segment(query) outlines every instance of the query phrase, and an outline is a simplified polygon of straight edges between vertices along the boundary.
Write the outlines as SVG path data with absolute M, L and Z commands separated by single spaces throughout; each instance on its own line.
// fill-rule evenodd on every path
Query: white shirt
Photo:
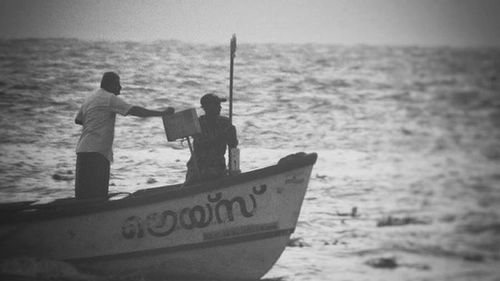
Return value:
M 82 133 L 76 148 L 76 152 L 97 152 L 102 154 L 108 161 L 113 162 L 113 157 L 112 147 L 114 136 L 114 132 L 116 113 L 123 115 L 127 115 L 132 106 L 121 99 L 112 93 L 108 92 L 103 89 L 99 89 L 94 93 L 88 96 L 78 112 L 76 119 L 82 121 L 83 125 Z

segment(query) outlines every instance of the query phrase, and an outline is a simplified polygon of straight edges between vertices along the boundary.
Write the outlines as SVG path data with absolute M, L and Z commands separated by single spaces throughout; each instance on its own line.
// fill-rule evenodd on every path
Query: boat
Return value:
M 185 186 L 181 184 L 143 189 L 120 197 L 113 194 L 108 198 L 87 200 L 61 199 L 42 205 L 32 201 L 0 204 L 0 259 L 9 259 L 17 257 L 34 257 L 68 262 L 83 272 L 111 276 L 118 276 L 141 273 L 146 275 L 165 277 L 226 280 L 255 280 L 265 275 L 280 257 L 295 229 L 313 167 L 317 159 L 317 153 L 296 153 L 283 158 L 275 165 L 238 174 L 211 181 Z

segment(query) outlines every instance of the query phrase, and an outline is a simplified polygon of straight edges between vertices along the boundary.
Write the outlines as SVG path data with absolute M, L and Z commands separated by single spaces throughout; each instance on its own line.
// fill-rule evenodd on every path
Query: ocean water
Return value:
M 277 281 L 340 280 L 500 280 L 500 99 L 500 49 L 469 49 L 420 47 L 258 44 L 239 44 L 235 61 L 234 98 L 234 119 L 240 142 L 242 171 L 246 171 L 274 164 L 282 157 L 295 152 L 318 152 L 319 158 L 314 168 L 295 234 L 278 262 L 264 278 Z M 103 72 L 112 70 L 120 74 L 123 88 L 122 97 L 130 103 L 154 109 L 173 105 L 177 110 L 195 107 L 199 110 L 199 98 L 208 91 L 228 96 L 229 47 L 168 41 L 142 42 L 101 42 L 64 39 L 0 40 L 0 201 L 40 200 L 48 201 L 73 195 L 75 154 L 74 149 L 80 133 L 80 126 L 74 124 L 74 117 L 85 96 L 97 88 Z M 110 191 L 119 192 L 183 182 L 189 151 L 186 143 L 167 142 L 160 118 L 143 119 L 117 116 Z M 56 261 L 28 260 L 0 261 L 0 273 L 55 280 L 95 280 L 66 264 Z M 144 277 L 124 278 L 128 280 L 139 281 Z

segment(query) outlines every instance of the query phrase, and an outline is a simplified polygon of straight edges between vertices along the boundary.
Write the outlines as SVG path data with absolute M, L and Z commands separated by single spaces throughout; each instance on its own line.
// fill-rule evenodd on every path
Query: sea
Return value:
M 500 48 L 483 48 L 302 44 L 241 44 L 237 46 L 234 64 L 233 117 L 240 144 L 240 166 L 243 172 L 276 164 L 279 159 L 295 152 L 318 153 L 318 161 L 314 167 L 297 226 L 285 251 L 263 279 L 273 281 L 381 280 L 398 281 L 423 280 L 500 280 Z M 121 75 L 122 98 L 129 103 L 152 109 L 163 109 L 170 105 L 178 110 L 195 108 L 201 116 L 200 97 L 209 92 L 225 97 L 229 96 L 229 44 L 196 44 L 172 40 L 150 41 L 89 41 L 73 39 L 0 39 L 0 202 L 32 200 L 47 202 L 74 195 L 75 147 L 82 129 L 73 120 L 85 97 L 98 89 L 103 72 L 114 71 Z M 183 182 L 190 152 L 186 141 L 168 142 L 161 119 L 117 116 L 113 159 L 109 192 L 131 192 L 141 189 Z M 0 261 L 0 275 L 21 276 L 17 280 L 148 280 L 143 276 L 104 277 L 89 276 L 62 262 L 28 258 Z M 226 102 L 221 113 L 227 116 L 229 111 Z

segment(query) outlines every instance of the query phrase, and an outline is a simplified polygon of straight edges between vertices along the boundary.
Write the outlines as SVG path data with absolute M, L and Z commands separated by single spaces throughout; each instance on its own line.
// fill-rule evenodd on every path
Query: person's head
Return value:
M 221 107 L 221 102 L 224 102 L 228 100 L 225 98 L 221 98 L 214 94 L 210 93 L 208 93 L 203 96 L 200 100 L 201 105 L 205 112 L 207 116 L 211 117 L 214 116 L 218 116 L 220 115 Z
M 119 95 L 121 90 L 120 79 L 120 77 L 114 72 L 107 72 L 105 73 L 104 73 L 102 78 L 100 87 L 103 89 L 116 95 Z

